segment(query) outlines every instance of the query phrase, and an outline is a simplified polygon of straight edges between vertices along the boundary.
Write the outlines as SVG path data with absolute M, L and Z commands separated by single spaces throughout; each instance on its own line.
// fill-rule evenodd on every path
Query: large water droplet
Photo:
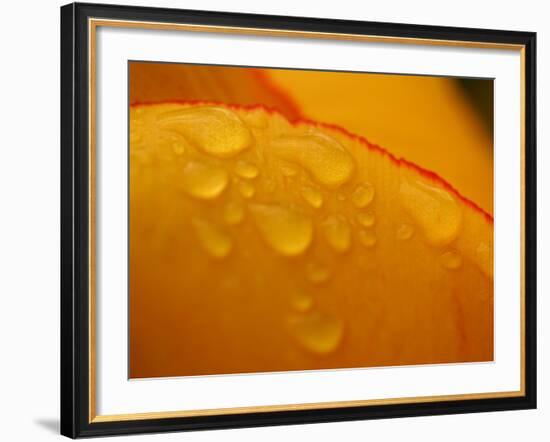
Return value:
M 304 252 L 308 247 L 312 241 L 313 235 L 313 226 L 312 222 L 305 214 L 293 209 L 276 205 L 254 204 L 250 208 L 259 230 L 264 240 L 277 252 L 283 255 L 290 256 L 298 255 Z
M 364 183 L 358 186 L 357 186 L 353 193 L 351 197 L 353 204 L 358 208 L 364 208 L 370 204 L 374 198 L 375 192 L 374 186 L 369 183 Z
M 249 179 L 253 179 L 257 177 L 259 173 L 257 166 L 249 162 L 245 161 L 238 161 L 235 165 L 234 170 L 236 174 L 242 178 Z
M 182 185 L 183 189 L 190 195 L 196 198 L 207 200 L 216 198 L 221 194 L 228 184 L 228 175 L 225 169 L 215 166 L 206 164 L 199 162 L 193 161 L 186 164 L 183 170 Z
M 442 263 L 445 268 L 453 270 L 460 268 L 462 264 L 462 257 L 457 253 L 453 251 L 448 251 L 444 253 L 441 256 Z
M 293 318 L 291 322 L 291 329 L 296 340 L 303 348 L 311 352 L 319 354 L 326 354 L 336 350 L 342 340 L 344 329 L 342 321 L 332 315 L 316 311 L 312 311 L 302 316 Z
M 235 202 L 229 202 L 224 209 L 223 215 L 224 219 L 227 224 L 234 225 L 239 224 L 243 220 L 244 216 L 244 211 L 243 207 L 239 204 Z
M 305 169 L 321 184 L 330 188 L 334 188 L 338 187 L 350 179 L 354 170 L 355 165 L 352 157 L 340 143 L 334 139 L 320 132 L 308 133 L 310 134 L 289 136 L 279 138 L 272 142 L 272 149 L 277 156 L 287 161 L 293 162 L 301 166 Z
M 309 203 L 313 208 L 320 208 L 323 203 L 323 198 L 321 193 L 316 189 L 312 187 L 308 186 L 304 186 L 301 190 L 301 194 L 305 201 Z
M 200 242 L 206 251 L 214 258 L 224 258 L 230 253 L 232 246 L 232 241 L 229 235 L 217 226 L 214 224 L 203 220 L 193 219 L 192 223 L 198 238 L 199 238 Z
M 350 248 L 351 242 L 351 230 L 348 222 L 346 218 L 340 215 L 330 215 L 324 220 L 322 225 L 326 239 L 332 248 L 336 251 L 341 253 L 346 251 Z
M 443 189 L 419 180 L 413 182 L 403 178 L 400 187 L 400 196 L 402 204 L 411 217 L 418 223 L 427 241 L 431 244 L 437 246 L 442 246 L 448 244 L 455 239 L 458 234 L 461 225 L 462 217 L 462 212 L 454 197 L 447 191 Z
M 249 130 L 235 112 L 225 108 L 209 106 L 203 106 L 180 109 L 163 113 L 158 118 L 159 124 L 163 127 L 180 133 L 193 142 L 198 148 L 211 155 L 222 158 L 232 157 L 249 147 L 252 142 L 252 136 Z

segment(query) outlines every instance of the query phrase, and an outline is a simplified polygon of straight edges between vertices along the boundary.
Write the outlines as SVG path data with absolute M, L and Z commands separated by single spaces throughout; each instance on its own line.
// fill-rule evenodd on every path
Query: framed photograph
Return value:
M 274 425 L 536 408 L 536 282 L 535 33 L 91 4 L 72 4 L 61 7 L 61 434 L 72 437 Z

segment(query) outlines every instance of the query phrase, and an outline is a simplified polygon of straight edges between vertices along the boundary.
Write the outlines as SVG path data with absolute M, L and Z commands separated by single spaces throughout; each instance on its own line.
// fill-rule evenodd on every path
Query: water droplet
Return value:
M 448 244 L 454 240 L 458 234 L 462 219 L 462 212 L 454 197 L 447 191 L 443 189 L 419 180 L 414 182 L 405 179 L 401 182 L 400 189 L 400 193 L 401 201 L 405 209 L 409 214 L 419 225 L 427 241 L 434 246 L 442 246 Z
M 449 252 L 446 252 L 441 255 L 442 263 L 445 268 L 453 270 L 456 269 L 460 268 L 462 264 L 462 258 L 458 253 L 451 251 L 447 251 Z
M 269 246 L 282 255 L 291 256 L 299 255 L 305 251 L 312 242 L 313 234 L 313 225 L 311 220 L 304 214 L 296 210 L 276 205 L 253 204 L 250 208 L 259 230 L 263 238 Z
M 323 199 L 322 195 L 318 190 L 310 186 L 306 186 L 301 189 L 301 194 L 305 201 L 309 203 L 313 208 L 320 208 L 323 204 Z
M 197 219 L 193 219 L 193 224 L 196 234 L 205 250 L 214 258 L 224 258 L 230 253 L 232 246 L 232 241 L 229 235 L 227 234 L 217 226 L 207 221 Z
M 301 291 L 297 291 L 292 294 L 291 300 L 291 304 L 295 311 L 302 312 L 302 313 L 310 310 L 313 305 L 313 298 L 307 294 Z
M 361 230 L 359 233 L 359 237 L 360 241 L 364 246 L 368 248 L 372 247 L 377 243 L 377 239 L 375 233 L 371 231 L 365 230 Z
M 229 202 L 224 209 L 223 215 L 224 219 L 227 224 L 234 225 L 239 224 L 243 220 L 244 216 L 244 211 L 243 207 L 239 204 L 235 202 Z
M 207 200 L 213 199 L 219 196 L 224 190 L 228 183 L 228 174 L 223 168 L 198 162 L 193 161 L 186 164 L 183 171 L 182 186 L 187 193 L 195 198 Z
M 296 317 L 291 321 L 291 329 L 296 340 L 303 348 L 311 352 L 319 354 L 326 354 L 336 350 L 342 340 L 344 329 L 342 321 L 331 315 L 316 311 L 312 311 L 302 316 Z
M 211 155 L 222 158 L 232 157 L 249 147 L 252 142 L 252 136 L 249 130 L 235 112 L 225 108 L 208 106 L 190 107 L 162 113 L 158 118 L 159 123 L 163 127 L 180 133 L 193 142 L 198 148 Z
M 245 198 L 249 198 L 253 197 L 255 193 L 255 189 L 253 185 L 250 183 L 243 181 L 242 181 L 238 183 L 238 188 L 241 195 Z
M 351 230 L 348 221 L 343 216 L 337 215 L 330 215 L 323 222 L 323 229 L 328 242 L 334 250 L 341 253 L 347 251 L 351 244 Z
M 336 188 L 348 181 L 351 177 L 355 167 L 354 161 L 351 156 L 343 146 L 336 140 L 320 132 L 315 132 L 307 134 L 283 137 L 279 138 L 272 142 L 272 148 L 277 156 L 287 161 L 293 162 L 304 168 L 321 184 L 330 188 Z
M 315 283 L 313 284 L 318 284 L 322 283 L 326 281 L 330 278 L 331 274 L 330 270 L 325 266 L 321 264 L 317 263 L 309 263 L 306 267 L 307 276 L 310 282 Z
M 370 204 L 374 198 L 375 192 L 374 186 L 369 183 L 364 183 L 361 185 L 357 186 L 353 193 L 351 197 L 353 204 L 358 208 L 364 208 Z
M 252 179 L 258 177 L 259 171 L 255 164 L 245 161 L 238 161 L 235 166 L 234 170 L 236 174 L 242 178 L 248 179 Z
M 357 216 L 357 220 L 361 226 L 365 227 L 370 227 L 374 225 L 375 221 L 375 216 L 373 212 L 369 212 L 365 213 L 359 213 Z
M 414 227 L 409 224 L 403 224 L 397 229 L 396 234 L 397 239 L 403 240 L 407 240 L 411 238 L 413 236 L 414 232 Z

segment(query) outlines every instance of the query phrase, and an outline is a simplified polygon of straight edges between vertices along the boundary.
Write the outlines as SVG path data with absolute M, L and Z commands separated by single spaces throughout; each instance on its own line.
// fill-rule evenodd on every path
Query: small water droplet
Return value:
M 178 155 L 183 155 L 185 152 L 185 146 L 180 142 L 176 142 L 172 144 L 172 148 L 175 154 Z
M 299 312 L 306 312 L 312 308 L 313 304 L 313 298 L 309 295 L 301 291 L 295 291 L 291 297 L 291 304 L 294 309 Z
M 322 283 L 326 281 L 330 278 L 331 274 L 330 270 L 325 266 L 321 264 L 312 262 L 307 264 L 306 268 L 307 276 L 310 282 L 315 283 L 313 284 L 318 284 Z
M 279 157 L 285 160 L 298 164 L 309 172 L 316 180 L 320 184 L 330 188 L 334 188 L 338 187 L 349 180 L 353 173 L 355 166 L 353 159 L 347 151 L 338 141 L 331 137 L 320 132 L 313 132 L 306 134 L 281 137 L 273 141 L 271 145 L 274 153 Z
M 462 257 L 457 253 L 453 251 L 447 251 L 441 255 L 442 263 L 445 268 L 453 270 L 460 268 L 462 264 Z
M 193 226 L 200 241 L 205 250 L 214 258 L 224 258 L 230 253 L 232 246 L 232 241 L 229 235 L 224 232 L 224 231 L 214 224 L 203 220 L 193 219 Z
M 259 230 L 266 243 L 279 253 L 288 256 L 294 256 L 302 254 L 311 244 L 313 237 L 313 225 L 311 219 L 301 212 L 293 209 L 277 205 L 253 204 L 250 208 Z
M 198 107 L 190 107 L 167 112 L 158 116 L 158 122 L 163 127 L 182 134 L 203 151 L 211 155 L 222 158 L 232 157 L 249 147 L 252 143 L 252 136 L 249 130 L 236 113 L 226 108 L 210 106 L 202 106 Z
M 443 246 L 453 241 L 459 233 L 462 219 L 462 211 L 455 199 L 447 190 L 419 180 L 411 181 L 407 179 L 403 179 L 399 188 L 401 202 L 408 213 L 419 225 L 428 243 L 435 246 Z
M 377 242 L 377 239 L 375 233 L 371 231 L 365 230 L 361 230 L 359 233 L 359 237 L 360 241 L 365 247 L 369 248 L 375 246 Z
M 330 215 L 324 220 L 322 225 L 327 241 L 335 251 L 342 253 L 348 250 L 351 244 L 351 230 L 348 222 L 346 218 L 340 215 Z
M 332 352 L 337 349 L 342 339 L 344 331 L 344 327 L 341 320 L 332 315 L 316 311 L 313 311 L 301 316 L 293 318 L 290 325 L 294 336 L 298 344 L 308 351 L 318 354 L 326 354 Z
M 358 223 L 364 227 L 371 227 L 374 225 L 375 221 L 375 216 L 373 212 L 367 212 L 365 213 L 360 213 L 357 215 L 357 219 Z
M 403 224 L 397 229 L 396 234 L 397 239 L 403 240 L 407 240 L 411 238 L 413 236 L 414 232 L 414 227 L 409 224 Z
M 186 164 L 183 170 L 182 185 L 184 190 L 190 195 L 196 198 L 207 200 L 214 199 L 222 193 L 228 184 L 228 175 L 225 169 L 215 166 L 206 164 L 199 162 L 193 161 Z
M 353 193 L 351 197 L 353 204 L 358 208 L 364 208 L 368 206 L 372 202 L 374 198 L 375 192 L 374 186 L 369 183 L 364 183 L 358 186 L 357 186 Z
M 241 195 L 245 198 L 251 198 L 255 195 L 255 190 L 254 186 L 250 183 L 248 182 L 242 181 L 238 183 L 238 189 Z
M 323 204 L 323 199 L 322 195 L 318 190 L 310 186 L 306 186 L 301 189 L 301 194 L 305 201 L 309 203 L 313 208 L 320 208 Z
M 259 173 L 257 166 L 247 161 L 239 161 L 235 164 L 235 168 L 234 170 L 236 174 L 242 178 L 247 179 L 253 179 L 257 177 Z
M 224 219 L 227 224 L 234 225 L 239 224 L 243 220 L 244 216 L 244 208 L 239 204 L 235 202 L 229 202 L 224 209 L 223 215 Z

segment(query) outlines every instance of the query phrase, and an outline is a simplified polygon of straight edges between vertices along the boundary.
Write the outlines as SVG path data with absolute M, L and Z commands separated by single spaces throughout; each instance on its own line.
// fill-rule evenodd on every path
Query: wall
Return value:
M 3 156 L 0 166 L 1 211 L 0 222 L 0 293 L 5 303 L 0 312 L 2 362 L 0 366 L 0 402 L 2 439 L 12 441 L 24 440 L 39 441 L 58 438 L 58 365 L 59 219 L 59 114 L 58 93 L 59 63 L 59 0 L 8 2 L 3 5 L 1 35 L 3 57 L 0 72 L 1 147 Z M 499 1 L 463 1 L 459 2 L 411 1 L 359 2 L 352 0 L 319 3 L 290 1 L 256 2 L 248 0 L 123 1 L 131 4 L 351 19 L 538 31 L 539 183 L 539 227 L 550 219 L 550 211 L 544 201 L 543 189 L 550 186 L 549 175 L 543 176 L 543 164 L 547 163 L 548 151 L 542 148 L 549 139 L 544 125 L 549 97 L 546 81 L 549 73 L 548 49 L 550 45 L 550 18 L 542 1 L 503 2 Z M 505 441 L 522 439 L 543 440 L 543 434 L 550 432 L 550 392 L 544 372 L 548 367 L 550 349 L 546 342 L 550 332 L 549 322 L 539 320 L 539 410 L 529 411 L 284 427 L 133 437 L 124 440 L 250 441 L 263 440 L 326 440 L 403 439 L 432 441 L 479 440 L 486 438 Z M 544 248 L 550 246 L 545 230 L 539 228 L 539 319 L 548 309 L 543 274 Z

